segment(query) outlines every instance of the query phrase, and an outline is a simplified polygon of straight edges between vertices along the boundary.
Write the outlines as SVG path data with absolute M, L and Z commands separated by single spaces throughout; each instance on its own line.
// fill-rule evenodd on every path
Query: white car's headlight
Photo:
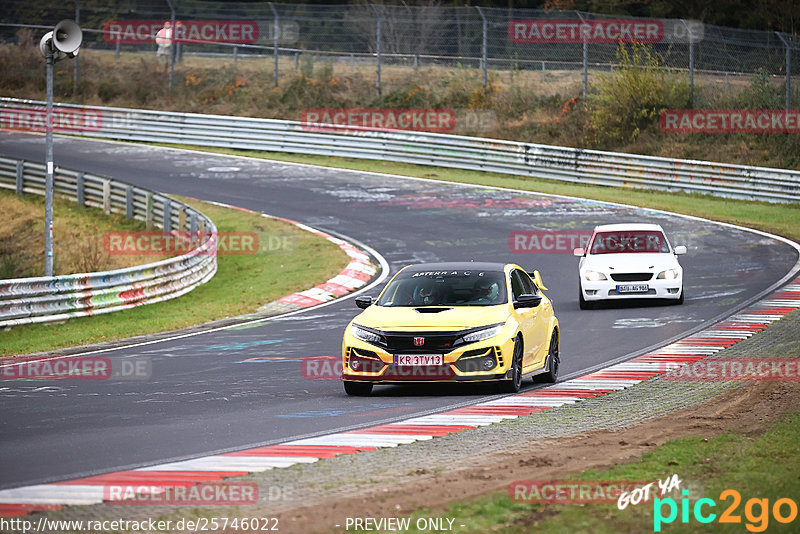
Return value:
M 677 269 L 669 269 L 659 273 L 657 276 L 657 279 L 673 280 L 677 278 L 679 273 Z
M 351 330 L 351 334 L 358 339 L 370 343 L 376 343 L 380 342 L 381 337 L 377 334 L 361 327 L 357 325 L 352 325 Z
M 589 270 L 584 273 L 584 278 L 589 281 L 596 281 L 607 280 L 606 275 L 602 273 L 597 271 L 593 271 Z
M 464 343 L 471 343 L 480 341 L 485 340 L 498 335 L 503 331 L 504 324 L 500 324 L 494 326 L 475 331 L 465 335 L 462 338 Z

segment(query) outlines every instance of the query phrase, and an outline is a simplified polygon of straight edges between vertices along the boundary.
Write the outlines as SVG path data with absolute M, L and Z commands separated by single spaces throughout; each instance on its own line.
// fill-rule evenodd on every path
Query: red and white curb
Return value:
M 375 264 L 371 262 L 369 255 L 350 243 L 329 234 L 293 220 L 257 212 L 253 210 L 214 201 L 202 201 L 213 205 L 237 210 L 288 223 L 306 231 L 321 237 L 336 245 L 349 256 L 350 261 L 343 271 L 324 283 L 309 289 L 281 297 L 276 302 L 299 308 L 304 308 L 314 306 L 331 301 L 365 286 L 377 273 L 378 269 Z M 262 310 L 268 307 L 271 303 L 259 308 Z
M 65 505 L 85 505 L 113 502 L 106 487 L 122 485 L 141 489 L 142 494 L 157 488 L 196 485 L 302 463 L 313 463 L 321 459 L 412 443 L 524 416 L 618 391 L 665 373 L 666 369 L 692 363 L 723 350 L 765 329 L 772 323 L 800 307 L 800 277 L 740 312 L 702 331 L 641 356 L 570 380 L 542 388 L 440 413 L 357 430 L 291 441 L 286 443 L 99 475 L 61 482 L 0 490 L 0 516 L 22 516 L 34 511 L 55 510 Z
M 324 303 L 351 292 L 366 285 L 377 272 L 377 268 L 371 261 L 368 255 L 349 243 L 326 233 L 291 220 L 263 215 L 267 217 L 274 218 L 293 224 L 302 229 L 324 238 L 330 242 L 335 244 L 349 256 L 350 261 L 344 270 L 326 282 L 309 289 L 280 298 L 277 302 L 292 304 L 302 307 L 315 306 Z

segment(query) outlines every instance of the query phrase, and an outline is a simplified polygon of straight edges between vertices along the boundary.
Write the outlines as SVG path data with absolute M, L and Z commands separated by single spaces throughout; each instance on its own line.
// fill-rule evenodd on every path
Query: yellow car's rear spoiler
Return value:
M 541 276 L 538 270 L 534 270 L 531 274 L 532 278 L 538 288 L 542 290 L 548 290 L 548 289 L 544 284 L 541 278 Z

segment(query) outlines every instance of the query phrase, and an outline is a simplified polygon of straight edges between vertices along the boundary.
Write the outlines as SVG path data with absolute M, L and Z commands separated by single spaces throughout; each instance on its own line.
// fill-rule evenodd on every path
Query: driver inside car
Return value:
M 417 306 L 430 306 L 439 304 L 439 297 L 438 290 L 432 282 L 426 282 L 416 287 L 414 294 L 414 301 Z
M 496 281 L 494 281 L 487 279 L 480 279 L 475 282 L 473 290 L 473 301 L 481 304 L 492 303 L 496 300 L 499 293 L 499 287 Z

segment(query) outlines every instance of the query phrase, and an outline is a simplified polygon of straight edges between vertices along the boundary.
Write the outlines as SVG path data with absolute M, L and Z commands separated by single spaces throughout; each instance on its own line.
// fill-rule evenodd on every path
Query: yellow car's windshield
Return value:
M 488 306 L 507 303 L 505 273 L 498 271 L 460 271 L 404 272 L 391 281 L 378 300 L 377 305 L 391 307 L 452 306 Z

